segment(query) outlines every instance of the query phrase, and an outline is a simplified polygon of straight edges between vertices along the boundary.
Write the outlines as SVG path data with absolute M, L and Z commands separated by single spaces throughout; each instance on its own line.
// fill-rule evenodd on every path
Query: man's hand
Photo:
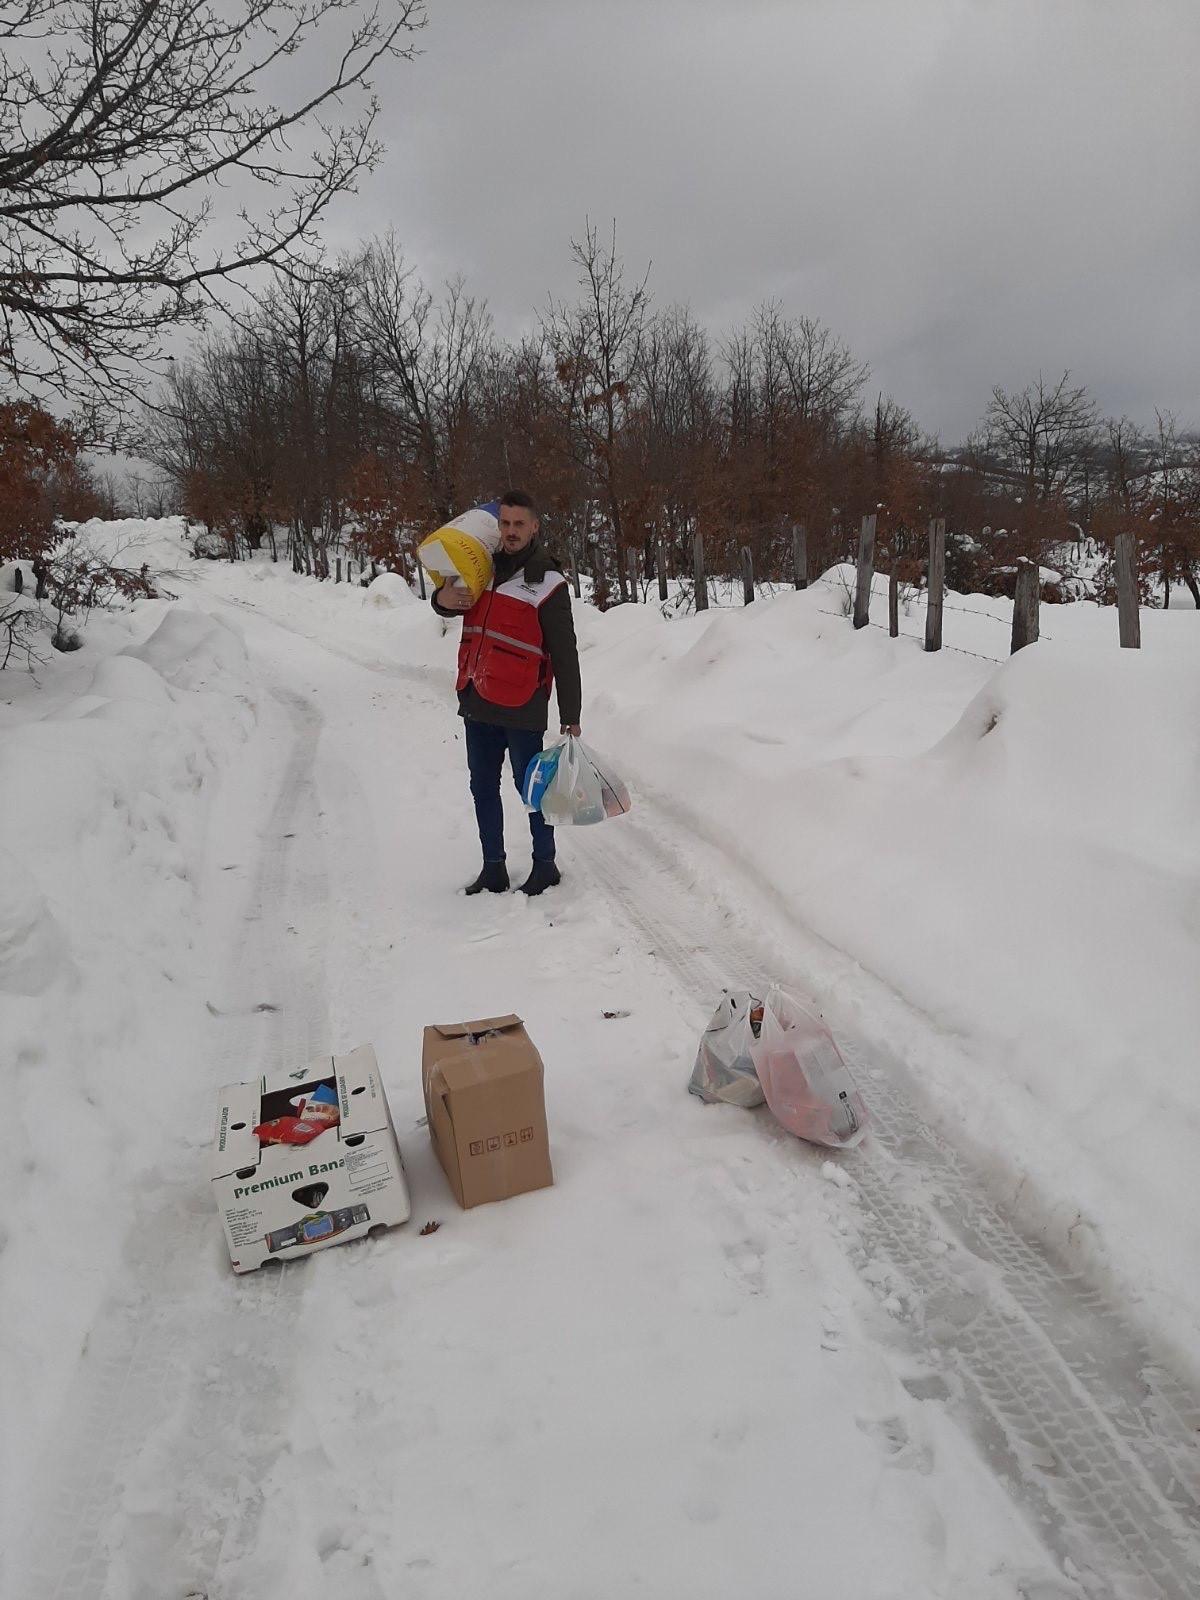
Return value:
M 562 734 L 575 736 L 577 737 L 581 735 L 581 727 L 577 724 L 572 725 L 562 724 L 560 730 Z
M 463 611 L 469 610 L 473 603 L 470 591 L 464 586 L 450 579 L 437 590 L 438 605 L 448 610 Z

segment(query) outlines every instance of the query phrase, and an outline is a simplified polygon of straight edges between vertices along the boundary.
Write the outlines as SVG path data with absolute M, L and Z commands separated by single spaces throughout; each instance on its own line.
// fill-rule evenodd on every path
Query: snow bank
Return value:
M 383 608 L 392 608 L 412 605 L 418 603 L 417 598 L 406 581 L 397 574 L 383 571 L 370 584 L 365 593 L 365 604 Z
M 875 627 L 856 634 L 831 608 L 829 586 L 730 613 L 664 622 L 653 607 L 580 614 L 586 721 L 665 817 L 676 817 L 735 864 L 728 887 L 736 904 L 758 901 L 865 969 L 857 994 L 819 994 L 836 1023 L 868 1043 L 891 1046 L 866 995 L 873 982 L 904 1001 L 912 1024 L 901 1050 L 936 1114 L 972 1142 L 1025 1212 L 1093 1267 L 1108 1271 L 1185 1345 L 1200 1313 L 1200 1286 L 1183 1265 L 1200 1251 L 1194 1172 L 1200 1125 L 1194 1041 L 1200 1031 L 1200 925 L 1196 917 L 1200 848 L 1194 821 L 1200 762 L 1200 634 L 1152 615 L 1143 652 L 1118 650 L 1112 613 L 1081 605 L 1043 613 L 1055 637 L 997 667 L 964 652 L 932 655 Z M 962 649 L 996 647 L 993 620 L 958 617 Z M 821 963 L 815 956 L 808 980 L 821 991 Z
M 47 988 L 56 975 L 70 970 L 70 960 L 63 933 L 33 875 L 5 850 L 0 853 L 0 994 L 37 995 Z
M 205 593 L 223 596 L 238 604 L 252 603 L 256 610 L 284 622 L 285 626 L 342 654 L 364 662 L 402 666 L 421 676 L 431 673 L 439 681 L 452 670 L 457 646 L 457 624 L 445 624 L 397 573 L 380 573 L 366 589 L 356 583 L 319 582 L 292 571 L 288 564 L 264 559 L 251 562 L 204 564 L 197 577 Z
M 112 1281 L 142 1173 L 166 1160 L 190 1130 L 178 1128 L 180 1062 L 195 1028 L 194 992 L 182 979 L 196 965 L 193 924 L 213 783 L 239 749 L 253 721 L 252 687 L 243 642 L 229 625 L 196 611 L 147 600 L 116 616 L 93 618 L 87 656 L 56 657 L 44 665 L 42 691 L 14 675 L 0 746 L 0 1051 L 5 1067 L 5 1115 L 0 1124 L 0 1165 L 11 1176 L 0 1259 L 0 1300 L 6 1308 L 7 1438 L 42 1438 L 97 1304 Z M 29 1468 L 13 1449 L 4 1456 L 4 1478 Z M 0 1484 L 0 1499 L 14 1504 L 13 1480 Z
M 186 519 L 180 515 L 160 518 L 91 519 L 66 526 L 73 528 L 75 538 L 107 560 L 127 569 L 136 570 L 145 562 L 153 572 L 172 570 L 191 561 L 191 545 Z

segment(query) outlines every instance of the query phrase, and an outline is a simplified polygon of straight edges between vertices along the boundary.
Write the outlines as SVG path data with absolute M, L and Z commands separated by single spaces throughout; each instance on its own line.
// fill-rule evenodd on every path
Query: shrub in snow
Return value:
M 40 610 L 27 595 L 15 596 L 6 604 L 0 604 L 0 670 L 5 669 L 14 658 L 31 667 L 37 658 L 34 648 L 34 635 L 44 627 L 44 619 Z
M 196 559 L 219 560 L 227 559 L 230 553 L 228 542 L 219 534 L 205 530 L 196 534 L 192 541 L 191 555 Z

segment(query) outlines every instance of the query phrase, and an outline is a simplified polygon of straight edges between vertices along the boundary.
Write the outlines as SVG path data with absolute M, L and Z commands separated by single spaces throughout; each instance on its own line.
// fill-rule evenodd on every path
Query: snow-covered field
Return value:
M 91 530 L 143 549 L 178 598 L 92 619 L 84 651 L 0 679 L 0 1041 L 11 1063 L 1 1143 L 10 1175 L 0 1255 L 6 1377 L 0 1593 L 130 1600 L 296 1596 L 844 1596 L 851 1600 L 1184 1596 L 1195 1576 L 1195 1415 L 1171 1368 L 1196 1381 L 1196 1328 L 1200 844 L 1196 830 L 1200 633 L 1194 612 L 1143 613 L 1143 652 L 1118 650 L 1114 614 L 1086 604 L 1043 612 L 1044 643 L 1005 664 L 1005 602 L 955 596 L 940 657 L 840 616 L 842 576 L 738 610 L 666 621 L 654 607 L 579 608 L 587 735 L 617 761 L 635 793 L 632 817 L 560 839 L 564 887 L 540 900 L 456 897 L 478 855 L 451 690 L 455 637 L 399 585 L 321 586 L 270 564 L 181 563 L 177 522 Z M 214 1087 L 368 1039 L 377 1046 L 415 1199 L 409 1227 L 247 1279 L 231 1276 L 207 1184 Z M 785 1137 L 767 1115 L 702 1106 L 684 1093 L 696 1039 L 721 982 L 774 976 L 815 999 L 843 1041 L 878 1115 L 878 1136 L 834 1161 Z M 546 1062 L 555 1189 L 459 1213 L 419 1127 L 421 1026 L 510 1010 L 521 1013 Z M 523 823 L 513 794 L 509 858 L 520 867 Z

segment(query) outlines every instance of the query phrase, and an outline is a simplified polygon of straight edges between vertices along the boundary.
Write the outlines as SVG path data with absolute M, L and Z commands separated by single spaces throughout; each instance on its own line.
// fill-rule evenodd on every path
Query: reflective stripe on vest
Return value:
M 531 644 L 499 631 L 486 627 L 481 630 L 486 637 L 495 639 L 522 650 L 538 655 L 543 654 L 543 647 Z

